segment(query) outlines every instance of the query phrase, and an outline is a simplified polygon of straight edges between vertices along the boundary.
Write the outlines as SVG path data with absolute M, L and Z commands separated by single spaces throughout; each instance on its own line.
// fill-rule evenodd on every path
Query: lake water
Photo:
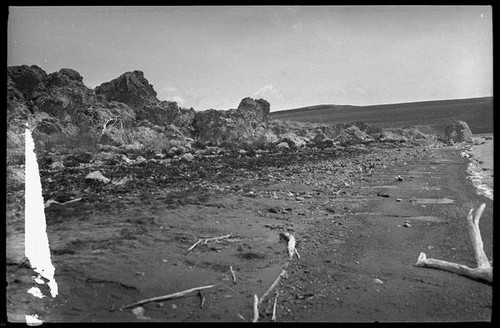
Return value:
M 478 194 L 483 195 L 493 200 L 493 187 L 494 189 L 493 178 L 494 173 L 493 166 L 493 159 L 494 155 L 493 142 L 493 133 L 489 133 L 487 134 L 479 134 L 473 136 L 475 143 L 482 143 L 478 145 L 475 144 L 471 146 L 468 152 L 471 160 L 467 170 L 470 178 L 477 190 Z M 492 138 L 489 140 L 486 138 Z

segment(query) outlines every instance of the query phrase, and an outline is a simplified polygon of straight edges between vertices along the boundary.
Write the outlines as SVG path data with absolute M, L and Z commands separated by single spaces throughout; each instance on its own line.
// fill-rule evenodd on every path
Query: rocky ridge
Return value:
M 378 142 L 387 143 L 426 143 L 436 138 L 426 134 L 413 127 L 406 127 L 396 131 L 385 131 L 362 122 L 342 123 L 336 125 L 290 122 L 270 119 L 271 104 L 263 99 L 243 98 L 237 108 L 226 110 L 209 109 L 201 111 L 181 107 L 174 101 L 160 101 L 155 90 L 141 71 L 128 72 L 93 89 L 86 87 L 81 76 L 77 71 L 67 68 L 48 74 L 38 66 L 8 66 L 7 73 L 7 125 L 8 162 L 22 164 L 23 138 L 25 122 L 32 126 L 38 153 L 51 155 L 55 161 L 55 153 L 86 152 L 95 157 L 98 152 L 119 152 L 133 157 L 139 155 L 149 158 L 174 158 L 188 154 L 187 158 L 205 152 L 219 152 L 252 152 L 259 150 L 314 148 L 325 148 Z

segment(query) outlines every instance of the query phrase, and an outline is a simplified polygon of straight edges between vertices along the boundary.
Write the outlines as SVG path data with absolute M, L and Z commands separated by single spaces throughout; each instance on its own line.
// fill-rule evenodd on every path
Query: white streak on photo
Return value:
M 38 326 L 43 324 L 43 321 L 37 318 L 39 317 L 35 314 L 36 315 L 27 315 L 25 316 L 26 320 L 26 324 L 29 326 Z
M 55 269 L 51 261 L 48 237 L 46 231 L 46 220 L 44 210 L 44 203 L 38 165 L 34 149 L 35 145 L 30 130 L 26 128 L 25 141 L 25 242 L 25 256 L 29 259 L 30 264 L 34 271 L 38 273 L 49 281 L 48 283 L 52 297 L 56 297 L 58 293 L 58 286 L 54 279 L 54 275 Z

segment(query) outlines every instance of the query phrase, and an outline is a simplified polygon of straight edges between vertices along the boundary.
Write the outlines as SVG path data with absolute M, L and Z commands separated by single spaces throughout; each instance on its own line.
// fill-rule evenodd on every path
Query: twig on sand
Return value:
M 152 298 L 146 299 L 127 305 L 120 308 L 121 310 L 125 309 L 139 306 L 147 303 L 161 301 L 177 298 L 179 298 L 187 295 L 193 292 L 205 289 L 213 288 L 216 285 L 209 285 L 207 286 L 197 287 L 193 288 L 183 291 L 167 295 Z
M 198 290 L 198 295 L 200 299 L 200 308 L 203 308 L 204 304 L 206 300 L 205 296 L 202 294 L 201 290 Z
M 232 277 L 234 285 L 235 283 L 236 285 L 236 277 L 235 272 L 232 267 L 232 266 L 229 267 Z
M 254 301 L 253 308 L 254 316 L 252 322 L 258 322 L 259 316 L 258 305 L 259 307 L 259 300 L 257 295 L 255 293 L 254 295 Z
M 284 269 L 283 268 L 281 272 L 279 275 L 273 283 L 260 299 L 259 302 L 259 306 L 263 301 L 271 292 L 277 285 L 279 282 L 282 276 L 283 276 L 286 274 L 286 270 Z
M 214 241 L 222 239 L 228 238 L 232 235 L 231 234 L 227 234 L 229 235 L 226 235 L 218 237 L 213 237 L 204 239 L 200 239 L 196 242 L 187 250 L 188 252 L 195 248 L 196 246 L 202 242 L 204 243 L 202 244 L 206 244 L 210 241 Z
M 247 321 L 241 314 L 238 314 L 236 315 L 244 321 L 247 322 Z
M 294 251 L 297 256 L 298 259 L 300 259 L 300 256 L 296 248 L 294 248 Z

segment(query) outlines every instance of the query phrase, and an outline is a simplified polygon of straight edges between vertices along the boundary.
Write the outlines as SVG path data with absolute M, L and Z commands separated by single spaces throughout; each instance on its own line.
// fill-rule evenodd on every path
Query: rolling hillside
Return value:
M 427 126 L 442 131 L 444 124 L 453 119 L 459 119 L 467 122 L 473 133 L 493 133 L 493 97 L 478 98 L 434 101 L 366 106 L 326 105 L 319 105 L 272 112 L 271 117 L 275 119 L 319 123 L 336 123 L 356 121 L 360 121 L 383 128 L 399 128 L 407 125 L 420 126 Z

